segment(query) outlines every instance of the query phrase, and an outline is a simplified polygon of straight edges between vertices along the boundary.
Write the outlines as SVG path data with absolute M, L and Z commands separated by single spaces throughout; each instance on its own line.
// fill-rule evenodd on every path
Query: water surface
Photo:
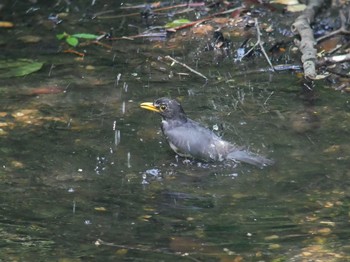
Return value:
M 11 261 L 269 261 L 317 261 L 346 261 L 349 257 L 349 143 L 349 97 L 330 89 L 323 83 L 318 83 L 313 93 L 301 93 L 300 80 L 292 73 L 275 74 L 265 73 L 251 74 L 243 71 L 256 64 L 248 61 L 238 64 L 231 60 L 218 64 L 212 63 L 211 54 L 204 54 L 196 69 L 211 78 L 207 82 L 195 75 L 169 77 L 171 68 L 159 70 L 167 64 L 158 57 L 172 55 L 193 66 L 193 52 L 184 45 L 176 49 L 164 48 L 169 42 L 141 40 L 114 42 L 111 50 L 93 46 L 86 47 L 87 55 L 83 60 L 59 51 L 63 48 L 54 34 L 69 30 L 82 30 L 90 27 L 96 31 L 114 26 L 115 33 L 121 35 L 132 33 L 120 25 L 120 20 L 93 20 L 81 17 L 81 12 L 72 12 L 63 23 L 54 26 L 46 24 L 46 15 L 52 12 L 64 11 L 63 7 L 41 6 L 39 11 L 27 12 L 31 6 L 17 3 L 4 9 L 14 11 L 15 28 L 5 31 L 2 41 L 1 59 L 30 58 L 45 62 L 43 69 L 25 77 L 0 80 L 1 146 L 0 190 L 1 194 L 0 232 L 2 249 L 0 260 Z M 235 165 L 231 163 L 207 164 L 176 157 L 167 144 L 160 131 L 160 117 L 156 114 L 139 109 L 139 103 L 166 96 L 178 99 L 191 118 L 216 131 L 226 139 L 273 158 L 276 162 L 274 166 L 262 169 L 243 164 Z M 39 42 L 32 44 L 17 41 L 18 36 L 33 34 L 42 37 Z M 130 18 L 129 23 L 141 23 L 137 18 Z M 185 69 L 177 68 L 175 72 L 183 71 L 189 73 Z M 47 91 L 37 93 L 38 87 Z M 74 7 L 87 7 L 78 3 Z

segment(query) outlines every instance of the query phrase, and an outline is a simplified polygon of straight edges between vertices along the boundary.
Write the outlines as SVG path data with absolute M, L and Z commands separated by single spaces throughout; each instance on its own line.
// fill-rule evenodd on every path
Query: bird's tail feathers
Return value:
M 274 161 L 248 151 L 242 150 L 234 150 L 227 155 L 227 159 L 230 159 L 234 161 L 239 161 L 251 164 L 256 166 L 260 168 L 274 164 Z

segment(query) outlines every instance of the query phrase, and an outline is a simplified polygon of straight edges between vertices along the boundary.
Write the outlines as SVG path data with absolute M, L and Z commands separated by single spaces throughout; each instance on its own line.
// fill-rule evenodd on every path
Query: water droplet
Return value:
M 119 81 L 121 77 L 121 73 L 120 72 L 117 76 L 116 82 L 116 86 L 120 85 L 119 84 Z
M 131 164 L 130 163 L 131 155 L 129 151 L 127 154 L 127 164 L 128 168 L 131 168 Z
M 128 90 L 128 84 L 125 82 L 124 81 L 123 88 L 125 92 L 126 94 Z
M 115 140 L 114 142 L 116 146 L 118 146 L 120 142 L 120 130 L 115 130 L 115 138 L 114 136 Z
M 126 106 L 125 101 L 123 101 L 122 106 L 122 114 L 125 114 L 125 112 L 126 108 L 125 110 Z
M 85 220 L 84 223 L 86 225 L 91 225 L 93 223 L 89 220 Z

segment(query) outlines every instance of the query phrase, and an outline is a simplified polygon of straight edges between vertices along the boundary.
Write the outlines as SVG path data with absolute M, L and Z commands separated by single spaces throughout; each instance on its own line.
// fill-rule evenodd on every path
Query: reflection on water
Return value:
M 128 260 L 137 261 L 303 261 L 347 261 L 349 252 L 349 205 L 348 164 L 349 160 L 348 125 L 349 103 L 345 95 L 320 88 L 312 103 L 298 96 L 299 87 L 293 75 L 254 75 L 235 77 L 234 81 L 209 81 L 206 85 L 196 78 L 165 78 L 164 73 L 151 67 L 163 50 L 153 50 L 147 41 L 118 42 L 134 52 L 107 51 L 88 48 L 89 54 L 83 61 L 75 61 L 73 57 L 54 52 L 48 55 L 54 66 L 49 65 L 38 73 L 22 78 L 1 80 L 0 133 L 1 149 L 1 196 L 0 229 L 2 249 L 0 260 L 13 261 L 51 260 L 84 261 Z M 179 99 L 190 117 L 214 129 L 227 140 L 243 144 L 276 160 L 276 165 L 262 170 L 246 165 L 229 163 L 207 164 L 176 157 L 163 138 L 159 128 L 159 116 L 139 109 L 139 102 L 151 100 L 161 96 L 167 96 Z M 52 86 L 62 87 L 65 92 L 41 93 L 27 92 Z M 24 45 L 22 49 L 27 48 L 46 61 L 48 54 Z M 233 63 L 221 65 L 216 71 L 231 72 Z M 211 68 L 202 67 L 202 71 L 213 72 Z M 40 34 L 33 29 L 33 34 Z

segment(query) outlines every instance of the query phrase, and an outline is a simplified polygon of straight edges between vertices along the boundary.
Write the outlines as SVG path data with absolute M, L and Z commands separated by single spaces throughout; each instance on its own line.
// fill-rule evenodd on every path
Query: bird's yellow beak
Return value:
M 141 108 L 145 109 L 159 113 L 160 112 L 159 108 L 155 107 L 157 106 L 154 106 L 152 102 L 143 102 L 145 103 L 141 103 L 140 106 Z

